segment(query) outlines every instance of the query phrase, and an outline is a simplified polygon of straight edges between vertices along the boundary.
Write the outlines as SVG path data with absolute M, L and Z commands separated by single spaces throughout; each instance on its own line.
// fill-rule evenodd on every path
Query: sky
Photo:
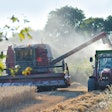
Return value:
M 84 13 L 86 17 L 86 18 L 91 17 L 101 17 L 105 18 L 110 15 L 112 15 L 112 0 L 0 0 L 0 25 L 2 25 L 6 23 L 8 18 L 14 15 L 18 17 L 23 17 L 27 18 L 30 22 L 29 24 L 31 28 L 35 29 L 36 30 L 42 30 L 44 27 L 47 21 L 48 16 L 49 12 L 57 9 L 67 5 L 76 8 L 81 9 Z

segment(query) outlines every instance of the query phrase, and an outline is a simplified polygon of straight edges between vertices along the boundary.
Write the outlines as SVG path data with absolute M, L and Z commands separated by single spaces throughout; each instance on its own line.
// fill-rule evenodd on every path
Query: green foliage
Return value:
M 79 9 L 67 6 L 66 6 L 64 7 L 63 7 L 59 9 L 58 9 L 55 11 L 51 11 L 49 14 L 48 20 L 46 26 L 45 25 L 45 30 L 48 34 L 50 37 L 63 38 L 63 39 L 67 37 L 68 37 L 68 36 L 71 32 L 75 31 L 76 27 L 82 22 L 85 17 L 82 10 L 79 10 Z
M 0 75 L 1 77 L 3 70 L 4 72 L 5 67 L 1 60 L 0 61 Z
M 19 34 L 20 40 L 26 39 L 25 38 L 25 36 L 22 30 Z
M 112 31 L 112 16 L 108 16 L 106 20 L 105 19 L 105 24 L 104 25 L 105 31 Z
M 4 72 L 5 66 L 3 63 L 3 59 L 7 57 L 2 53 L 4 52 L 1 52 L 0 55 L 0 75 L 1 77 L 3 70 Z
M 86 36 L 89 35 L 89 36 L 92 35 L 96 34 L 102 31 L 112 31 L 112 16 L 109 16 L 105 19 L 96 17 L 96 18 L 91 17 L 89 18 L 85 18 L 85 16 L 82 10 L 68 6 L 65 6 L 60 8 L 53 11 L 52 11 L 49 13 L 48 20 L 45 27 L 45 31 L 48 37 L 53 38 L 53 40 L 59 41 L 70 37 L 71 34 L 75 34 L 74 32 L 82 34 Z
M 91 35 L 92 34 L 96 34 L 96 33 L 101 31 L 104 30 L 104 19 L 102 18 L 87 18 L 89 19 L 85 19 L 81 24 L 80 23 L 79 30 L 82 31 L 86 32 Z
M 26 75 L 24 76 L 31 74 L 32 68 L 31 67 L 27 67 L 22 71 L 22 75 Z
M 18 65 L 13 68 L 9 68 L 11 76 L 15 76 L 14 77 L 16 76 L 16 72 L 17 74 L 20 69 L 20 66 Z M 31 74 L 32 68 L 31 67 L 27 67 L 22 71 L 22 75 L 26 76 L 27 75 Z
M 17 66 L 16 66 L 13 68 L 9 68 L 10 72 L 12 76 L 16 76 L 16 73 L 19 71 L 20 67 L 18 64 Z
M 9 69 L 12 76 L 15 76 L 16 71 L 14 69 L 10 68 Z
M 4 40 L 3 39 L 2 36 L 3 38 L 3 32 L 0 32 L 0 41 Z
M 15 22 L 19 22 L 19 19 L 13 15 L 10 19 L 13 23 Z
M 31 22 L 26 19 L 22 19 L 22 20 L 13 15 L 10 19 L 11 25 L 7 25 L 7 24 L 2 27 L 4 28 L 0 28 L 0 41 L 3 41 L 4 39 L 7 40 L 9 39 L 9 35 L 10 33 L 12 37 L 14 34 L 18 34 L 18 35 L 20 39 L 21 40 L 25 39 L 27 36 L 30 40 L 32 37 L 30 34 L 31 28 L 30 28 L 25 25 L 29 22 Z
M 6 25 L 8 24 L 4 25 L 1 29 L 0 27 L 0 41 L 1 41 L 5 40 L 3 39 L 8 40 L 8 36 L 9 34 L 7 33 L 11 33 L 11 37 L 12 36 L 15 34 L 19 34 L 18 35 L 20 39 L 21 40 L 25 39 L 27 37 L 30 39 L 32 39 L 32 36 L 30 34 L 31 28 L 24 26 L 26 27 L 22 26 L 25 24 L 26 26 L 26 23 L 31 22 L 26 19 L 21 20 L 23 21 L 23 24 L 20 20 L 20 19 L 13 15 L 10 19 L 12 23 L 11 25 Z M 2 63 L 3 58 L 7 57 L 6 56 L 2 54 L 0 54 L 0 74 L 1 76 L 3 71 L 5 66 L 4 67 L 3 61 Z M 18 69 L 13 68 L 15 69 L 10 68 L 10 71 L 13 76 L 14 76 Z
M 21 40 L 25 39 L 26 35 L 29 39 L 32 39 L 32 37 L 29 32 L 31 31 L 31 29 L 27 27 L 23 29 L 22 29 L 18 35 L 19 35 L 20 39 Z
M 4 60 L 2 59 L 6 58 L 6 55 L 3 54 L 3 51 L 1 51 L 0 56 L 0 60 Z

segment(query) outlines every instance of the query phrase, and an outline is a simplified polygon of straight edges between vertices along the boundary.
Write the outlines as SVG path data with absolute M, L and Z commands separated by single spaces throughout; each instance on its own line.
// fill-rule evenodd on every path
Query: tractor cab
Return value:
M 107 85 L 111 85 L 112 83 L 112 50 L 99 50 L 101 51 L 96 51 L 95 60 L 95 65 L 93 75 L 89 77 L 88 84 L 88 91 L 90 91 L 98 89 L 105 89 Z
M 111 69 L 112 69 L 112 57 L 102 57 L 104 58 L 100 58 L 99 61 L 98 68 L 99 66 L 99 71 L 101 71 L 106 68 Z

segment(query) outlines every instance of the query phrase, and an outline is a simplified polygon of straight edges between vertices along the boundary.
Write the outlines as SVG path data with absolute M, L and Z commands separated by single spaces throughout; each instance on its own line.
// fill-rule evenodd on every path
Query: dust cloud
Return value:
M 92 65 L 94 65 L 94 62 L 92 63 L 89 62 L 90 57 L 93 57 L 94 59 L 95 51 L 98 50 L 106 50 L 110 49 L 108 45 L 107 44 L 103 44 L 103 43 L 102 39 L 101 39 L 97 41 L 88 46 L 77 52 L 69 57 L 65 59 L 65 62 L 67 62 L 71 76 L 72 81 L 76 81 L 81 83 L 82 84 L 87 86 L 87 81 L 90 75 L 92 75 Z M 87 41 L 90 40 L 91 37 L 85 37 L 79 34 L 76 34 L 76 31 L 74 35 L 74 33 L 70 35 L 71 36 L 67 38 L 62 40 L 56 41 L 51 41 L 46 40 L 46 44 L 47 42 L 51 47 L 53 53 L 54 59 L 66 53 L 82 44 Z
M 15 44 L 19 45 L 24 44 L 32 44 L 43 43 L 48 44 L 52 47 L 51 48 L 53 55 L 53 57 L 54 59 L 64 54 L 78 46 L 87 41 L 91 38 L 89 37 L 85 37 L 75 32 L 71 34 L 66 38 L 60 39 L 57 41 L 54 40 L 54 41 L 50 38 L 46 37 L 46 34 L 42 32 L 36 32 L 36 31 L 32 33 L 32 37 L 34 38 L 30 39 L 26 38 L 25 40 L 21 41 L 20 40 L 18 37 L 15 37 L 11 38 L 7 41 L 0 42 L 0 51 L 2 50 L 6 51 L 8 46 L 11 45 L 15 45 Z M 81 83 L 82 84 L 87 85 L 87 81 L 89 76 L 92 74 L 92 65 L 94 65 L 94 63 L 91 64 L 89 61 L 90 56 L 91 57 L 94 57 L 96 49 L 97 50 L 104 50 L 109 49 L 108 45 L 103 44 L 102 40 L 101 39 L 99 40 L 77 52 L 69 57 L 65 59 L 65 62 L 67 62 L 69 67 L 69 69 L 72 79 L 72 81 L 76 81 Z

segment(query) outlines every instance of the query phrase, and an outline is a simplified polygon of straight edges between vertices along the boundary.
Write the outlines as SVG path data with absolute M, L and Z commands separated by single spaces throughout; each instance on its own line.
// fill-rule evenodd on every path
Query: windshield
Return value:
M 112 57 L 107 57 L 109 58 L 105 57 L 106 58 L 102 57 L 104 58 L 99 58 L 99 69 L 100 71 L 104 69 L 105 68 L 112 68 Z
M 16 52 L 16 61 L 32 61 L 33 57 L 33 50 L 30 48 L 22 48 L 20 49 L 16 49 L 15 54 Z

